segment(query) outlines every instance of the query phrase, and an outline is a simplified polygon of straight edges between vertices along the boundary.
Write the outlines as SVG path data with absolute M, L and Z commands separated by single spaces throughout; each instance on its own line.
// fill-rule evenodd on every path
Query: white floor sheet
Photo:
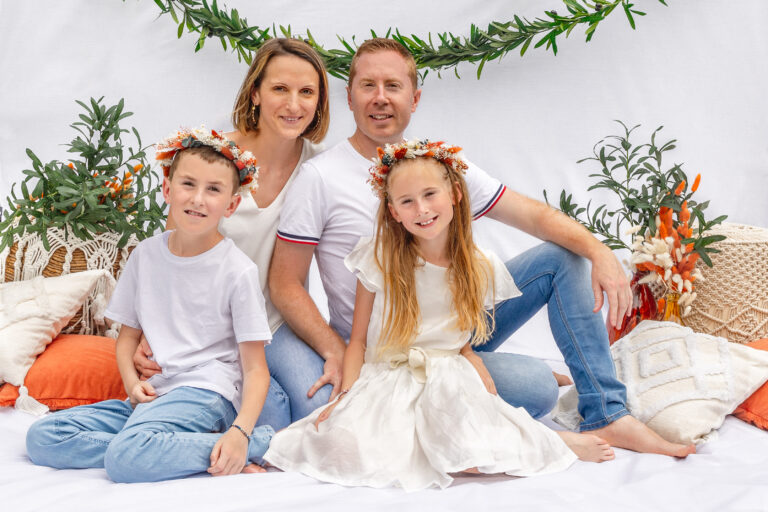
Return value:
M 401 512 L 413 510 L 443 510 L 480 511 L 488 510 L 599 511 L 768 511 L 768 433 L 729 416 L 720 430 L 719 439 L 701 447 L 697 453 L 684 460 L 617 450 L 615 461 L 601 464 L 578 462 L 562 473 L 532 478 L 516 478 L 501 476 L 466 476 L 458 478 L 448 489 L 406 493 L 399 489 L 346 488 L 338 485 L 320 483 L 303 475 L 272 470 L 267 473 L 214 478 L 205 475 L 167 482 L 144 484 L 115 484 L 108 479 L 104 470 L 57 470 L 33 465 L 26 456 L 24 441 L 26 431 L 35 418 L 6 407 L 0 414 L 0 510 L 7 512 L 48 511 L 145 511 L 162 510 L 196 512 L 253 510 L 272 511 L 331 511 L 384 510 Z

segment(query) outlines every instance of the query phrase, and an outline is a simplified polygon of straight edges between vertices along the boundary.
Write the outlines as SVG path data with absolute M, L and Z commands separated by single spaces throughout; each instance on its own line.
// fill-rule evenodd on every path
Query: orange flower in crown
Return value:
M 203 124 L 199 128 L 191 129 L 183 129 L 159 142 L 156 147 L 156 158 L 163 170 L 164 176 L 168 178 L 173 158 L 181 151 L 195 147 L 207 146 L 214 149 L 233 162 L 239 171 L 240 185 L 240 192 L 257 188 L 258 166 L 255 158 L 251 152 L 242 150 L 237 144 L 215 131 L 207 129 Z
M 452 168 L 459 174 L 463 174 L 468 167 L 459 153 L 462 147 L 446 145 L 443 141 L 431 142 L 424 140 L 413 139 L 394 144 L 388 144 L 383 148 L 377 148 L 378 157 L 373 159 L 374 165 L 369 169 L 370 177 L 368 183 L 372 186 L 374 193 L 382 199 L 386 198 L 386 179 L 391 167 L 399 161 L 406 159 L 414 159 L 420 157 L 427 157 L 432 158 Z

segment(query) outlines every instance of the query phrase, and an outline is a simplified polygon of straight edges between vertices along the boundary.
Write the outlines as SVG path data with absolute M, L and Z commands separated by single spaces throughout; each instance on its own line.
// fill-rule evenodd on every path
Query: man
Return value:
M 347 94 L 357 127 L 353 136 L 304 164 L 290 191 L 283 210 L 269 275 L 270 296 L 288 324 L 278 331 L 268 361 L 272 373 L 292 372 L 297 389 L 287 389 L 294 421 L 338 394 L 345 342 L 351 327 L 356 277 L 344 267 L 343 259 L 362 236 L 371 236 L 376 203 L 366 184 L 368 169 L 379 145 L 400 141 L 420 100 L 415 63 L 405 47 L 390 39 L 372 39 L 361 45 L 352 61 Z M 552 243 L 543 244 L 509 261 L 507 266 L 523 294 L 496 307 L 497 327 L 493 338 L 478 350 L 492 351 L 545 304 L 549 305 L 550 326 L 579 392 L 579 411 L 584 418 L 581 429 L 595 432 L 616 447 L 685 457 L 693 448 L 667 442 L 630 416 L 625 406 L 625 388 L 616 378 L 600 311 L 604 292 L 608 299 L 610 323 L 617 325 L 630 308 L 631 296 L 624 271 L 610 249 L 599 242 L 578 223 L 539 202 L 513 192 L 474 166 L 469 167 L 467 179 L 474 217 L 485 215 Z M 520 355 L 480 352 L 502 398 L 515 406 L 524 406 L 535 417 L 548 413 L 557 397 L 557 384 L 544 363 Z M 329 299 L 330 323 L 325 322 L 304 286 L 313 254 L 317 259 L 323 284 Z M 584 257 L 592 263 L 591 276 Z

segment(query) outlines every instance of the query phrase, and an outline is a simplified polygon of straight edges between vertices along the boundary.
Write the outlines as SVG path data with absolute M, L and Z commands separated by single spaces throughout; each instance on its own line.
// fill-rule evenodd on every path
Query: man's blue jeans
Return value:
M 600 313 L 593 313 L 594 298 L 592 294 L 589 264 L 586 260 L 552 243 L 544 243 L 525 252 L 507 262 L 507 266 L 523 296 L 504 301 L 496 306 L 496 325 L 492 339 L 476 349 L 491 374 L 500 397 L 513 406 L 523 407 L 535 418 L 545 415 L 554 407 L 558 396 L 558 387 L 548 365 L 532 357 L 516 354 L 494 352 L 505 340 L 544 306 L 548 307 L 550 326 L 556 342 L 570 370 L 579 394 L 579 411 L 584 419 L 580 429 L 589 430 L 599 428 L 627 414 L 625 387 L 616 377 L 606 332 Z M 275 417 L 287 417 L 290 406 L 290 420 L 296 421 L 327 402 L 331 391 L 331 385 L 324 386 L 309 400 L 305 394 L 323 372 L 323 359 L 284 324 L 273 336 L 272 343 L 264 349 L 275 386 L 271 387 L 267 399 L 269 410 L 277 411 L 284 406 L 285 413 L 274 412 Z M 276 429 L 280 429 L 288 423 L 282 424 L 269 423 Z
M 210 454 L 216 442 L 231 425 L 237 415 L 231 403 L 216 392 L 190 387 L 179 387 L 151 402 L 139 404 L 133 410 L 129 401 L 110 400 L 57 412 L 40 419 L 29 428 L 26 441 L 28 455 L 35 464 L 63 469 L 92 468 L 104 467 L 111 480 L 122 483 L 149 482 L 179 478 L 206 471 L 210 464 Z M 248 461 L 259 462 L 266 451 L 274 431 L 270 426 L 255 427 L 248 442 Z

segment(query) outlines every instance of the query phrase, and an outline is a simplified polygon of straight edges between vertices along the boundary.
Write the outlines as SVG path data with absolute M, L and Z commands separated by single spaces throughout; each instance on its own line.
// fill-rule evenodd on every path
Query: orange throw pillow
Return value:
M 107 337 L 84 335 L 63 334 L 54 339 L 38 357 L 26 375 L 25 384 L 31 397 L 46 405 L 52 410 L 64 409 L 110 399 L 125 399 L 126 395 L 118 369 L 115 354 L 115 340 Z M 0 389 L 0 406 L 13 406 L 19 395 L 17 386 L 6 383 Z
M 768 383 L 765 383 L 746 400 L 735 409 L 733 415 L 742 420 L 753 424 L 762 429 L 768 430 Z M 747 344 L 747 346 L 757 349 L 768 351 L 768 338 L 764 338 Z

